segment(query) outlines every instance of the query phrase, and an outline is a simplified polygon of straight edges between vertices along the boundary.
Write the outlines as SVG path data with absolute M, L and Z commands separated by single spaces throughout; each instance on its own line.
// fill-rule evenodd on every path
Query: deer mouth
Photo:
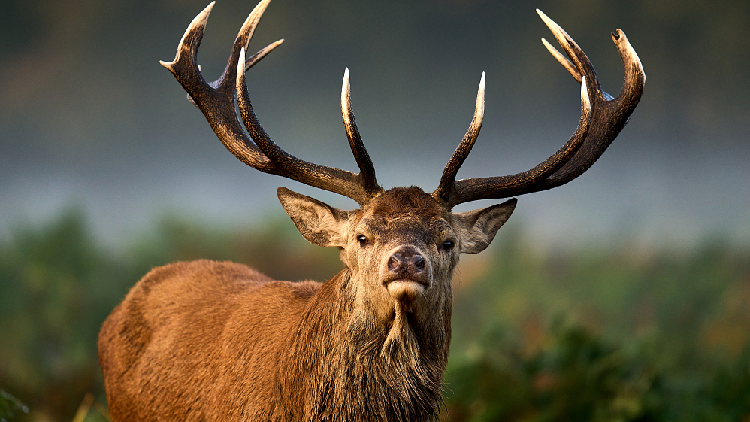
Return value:
M 391 280 L 385 281 L 384 284 L 392 298 L 400 302 L 405 302 L 410 303 L 423 296 L 429 286 L 426 280 L 417 280 L 409 278 L 399 278 Z

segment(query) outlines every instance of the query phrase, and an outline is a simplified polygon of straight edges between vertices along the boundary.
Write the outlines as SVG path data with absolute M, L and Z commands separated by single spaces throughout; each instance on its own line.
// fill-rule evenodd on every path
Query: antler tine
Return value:
M 602 95 L 594 67 L 583 51 L 566 31 L 540 10 L 536 9 L 537 13 L 552 33 L 569 58 L 567 58 L 550 44 L 546 39 L 542 38 L 543 43 L 547 49 L 580 84 L 582 81 L 582 75 L 589 75 L 589 82 L 590 86 L 588 88 L 592 95 Z M 609 95 L 604 93 L 605 97 Z
M 212 2 L 192 20 L 180 41 L 175 58 L 172 62 L 160 61 L 160 64 L 172 72 L 178 79 L 183 78 L 201 76 L 196 63 L 197 50 L 202 39 L 207 20 L 215 4 L 216 1 Z
M 273 50 L 284 42 L 284 38 L 270 44 L 266 47 L 262 49 L 245 61 L 244 72 L 248 70 L 269 54 Z
M 341 97 L 341 107 L 344 125 L 351 150 L 360 170 L 359 176 L 366 191 L 372 194 L 382 191 L 382 189 L 377 182 L 374 166 L 361 138 L 356 124 L 354 115 L 351 104 L 351 97 L 349 77 L 349 69 L 346 67 L 343 78 Z
M 260 150 L 278 167 L 278 175 L 292 179 L 308 185 L 343 195 L 355 200 L 362 206 L 373 196 L 372 191 L 367 189 L 360 179 L 359 175 L 340 169 L 319 165 L 302 160 L 289 154 L 272 141 L 260 124 L 254 112 L 250 101 L 244 73 L 244 47 L 240 53 L 240 60 L 238 64 L 236 86 L 238 107 L 244 123 L 251 137 Z M 374 169 L 372 175 L 374 179 Z
M 543 43 L 551 53 L 581 85 L 582 111 L 577 130 L 567 143 L 553 155 L 529 171 L 507 176 L 460 180 L 453 184 L 453 191 L 443 199 L 451 206 L 480 199 L 497 199 L 550 189 L 571 181 L 586 171 L 603 153 L 622 129 L 638 103 L 642 94 L 645 76 L 640 60 L 620 29 L 612 36 L 625 65 L 625 82 L 619 95 L 614 99 L 601 89 L 593 66 L 585 54 L 570 36 L 558 25 L 537 9 L 540 16 L 560 43 L 568 59 L 543 39 Z
M 582 83 L 582 77 L 573 63 L 553 46 L 544 38 L 540 38 L 542 42 L 547 49 L 570 74 L 576 79 L 578 83 Z
M 461 142 L 450 159 L 445 168 L 438 187 L 433 193 L 433 195 L 449 203 L 449 197 L 454 193 L 454 188 L 455 178 L 459 169 L 469 154 L 479 134 L 483 122 L 485 101 L 485 72 L 482 72 L 476 99 L 475 111 L 469 127 Z
M 579 151 L 560 169 L 554 174 L 539 184 L 537 191 L 550 189 L 564 184 L 578 177 L 591 167 L 607 148 L 627 123 L 630 116 L 638 104 L 643 93 L 646 77 L 641 61 L 622 30 L 618 29 L 610 35 L 618 50 L 624 65 L 624 82 L 620 92 L 616 98 L 603 91 L 600 86 L 592 65 L 581 49 L 570 39 L 571 43 L 575 49 L 574 56 L 583 58 L 583 66 L 580 70 L 594 81 L 588 83 L 590 90 L 595 87 L 597 94 L 592 96 L 593 105 L 592 126 L 591 130 Z M 553 25 L 559 27 L 554 22 L 547 18 Z
M 544 180 L 557 171 L 567 163 L 581 147 L 590 129 L 592 112 L 591 101 L 584 77 L 581 86 L 581 115 L 577 129 L 567 143 L 546 160 L 528 171 L 508 176 L 481 178 L 474 178 L 457 181 L 453 184 L 453 194 L 444 199 L 451 207 L 464 202 L 469 202 L 480 199 L 497 199 L 533 192 L 529 188 L 540 181 Z

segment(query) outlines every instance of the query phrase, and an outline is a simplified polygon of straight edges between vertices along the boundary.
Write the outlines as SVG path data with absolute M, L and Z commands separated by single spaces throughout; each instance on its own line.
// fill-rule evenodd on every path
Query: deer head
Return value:
M 382 351 L 389 351 L 394 341 L 403 340 L 403 335 L 418 337 L 421 331 L 450 333 L 450 317 L 451 277 L 460 253 L 478 253 L 488 246 L 497 231 L 510 216 L 515 206 L 515 200 L 482 209 L 454 214 L 443 202 L 415 187 L 390 189 L 379 194 L 357 210 L 349 212 L 336 209 L 312 198 L 301 195 L 284 188 L 279 188 L 279 197 L 283 206 L 305 238 L 316 245 L 339 247 L 341 259 L 350 273 L 350 283 L 357 321 L 388 328 L 387 340 L 383 344 Z M 406 314 L 413 318 L 410 325 L 405 323 Z M 440 343 L 450 340 L 448 334 Z M 438 310 L 448 310 L 447 314 Z

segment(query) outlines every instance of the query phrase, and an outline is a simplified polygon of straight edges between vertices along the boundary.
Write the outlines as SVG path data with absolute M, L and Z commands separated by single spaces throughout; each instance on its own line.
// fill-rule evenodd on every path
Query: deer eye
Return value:
M 368 238 L 364 235 L 358 235 L 357 237 L 357 241 L 358 241 L 361 247 L 362 247 L 366 246 L 369 242 L 368 243 Z
M 455 246 L 455 242 L 451 240 L 447 240 L 441 245 L 441 249 L 444 251 L 448 252 L 452 250 Z

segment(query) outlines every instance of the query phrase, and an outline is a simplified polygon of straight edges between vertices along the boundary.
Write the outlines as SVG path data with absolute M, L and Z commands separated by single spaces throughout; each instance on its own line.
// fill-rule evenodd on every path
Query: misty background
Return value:
M 434 0 L 430 1 L 274 0 L 262 19 L 249 48 L 253 52 L 282 37 L 284 44 L 247 73 L 253 107 L 270 136 L 286 151 L 308 161 L 356 171 L 341 122 L 339 99 L 343 69 L 350 68 L 354 112 L 383 187 L 417 185 L 428 191 L 435 189 L 443 168 L 470 123 L 481 71 L 487 72 L 486 111 L 482 133 L 458 178 L 512 174 L 532 167 L 556 151 L 574 132 L 580 113 L 579 86 L 542 46 L 540 37 L 555 41 L 534 10 L 537 6 L 558 23 L 580 44 L 596 67 L 604 90 L 616 96 L 622 84 L 622 65 L 609 33 L 621 27 L 643 61 L 647 77 L 644 96 L 626 128 L 592 169 L 569 185 L 521 198 L 512 222 L 538 248 L 631 242 L 634 247 L 689 249 L 706 239 L 720 237 L 737 246 L 750 247 L 750 93 L 748 31 L 750 27 L 750 3 L 744 0 L 548 1 Z M 197 108 L 186 101 L 184 91 L 158 60 L 171 61 L 187 25 L 206 5 L 208 0 L 54 0 L 5 0 L 0 23 L 0 238 L 8 238 L 16 227 L 41 225 L 66 209 L 79 208 L 87 216 L 97 238 L 114 248 L 151 229 L 160 215 L 173 214 L 224 227 L 262 225 L 265 219 L 282 214 L 274 189 L 283 185 L 343 208 L 355 208 L 353 201 L 249 168 L 224 149 Z M 198 58 L 206 80 L 215 80 L 224 68 L 234 37 L 256 1 L 219 0 L 211 14 Z M 463 205 L 459 210 L 489 205 L 482 202 Z
M 255 112 L 272 138 L 286 151 L 307 161 L 356 171 L 342 124 L 339 101 L 343 69 L 349 67 L 356 120 L 383 188 L 415 184 L 431 192 L 471 121 L 480 74 L 486 72 L 486 111 L 482 131 L 458 178 L 511 174 L 529 169 L 556 151 L 573 133 L 580 117 L 580 87 L 539 42 L 542 36 L 556 43 L 534 9 L 542 9 L 575 39 L 596 66 L 603 89 L 616 96 L 622 84 L 623 66 L 609 33 L 621 27 L 640 57 L 648 77 L 643 98 L 622 133 L 588 172 L 564 187 L 520 197 L 518 208 L 489 251 L 463 259 L 456 272 L 451 358 L 446 376 L 446 413 L 450 420 L 597 420 L 590 415 L 617 415 L 606 420 L 732 421 L 749 419 L 750 363 L 750 58 L 750 3 L 746 0 L 553 1 L 427 0 L 273 0 L 255 32 L 251 53 L 282 37 L 285 43 L 247 73 Z M 3 0 L 0 15 L 0 420 L 19 413 L 18 421 L 104 421 L 107 413 L 95 342 L 101 322 L 148 269 L 173 261 L 203 258 L 244 262 L 278 279 L 326 279 L 342 268 L 335 251 L 306 244 L 278 205 L 275 189 L 282 185 L 345 209 L 355 208 L 354 201 L 249 168 L 226 150 L 160 60 L 171 61 L 183 32 L 209 0 Z M 198 57 L 207 80 L 220 76 L 236 34 L 257 0 L 217 0 Z M 456 207 L 464 211 L 500 201 L 481 201 Z

